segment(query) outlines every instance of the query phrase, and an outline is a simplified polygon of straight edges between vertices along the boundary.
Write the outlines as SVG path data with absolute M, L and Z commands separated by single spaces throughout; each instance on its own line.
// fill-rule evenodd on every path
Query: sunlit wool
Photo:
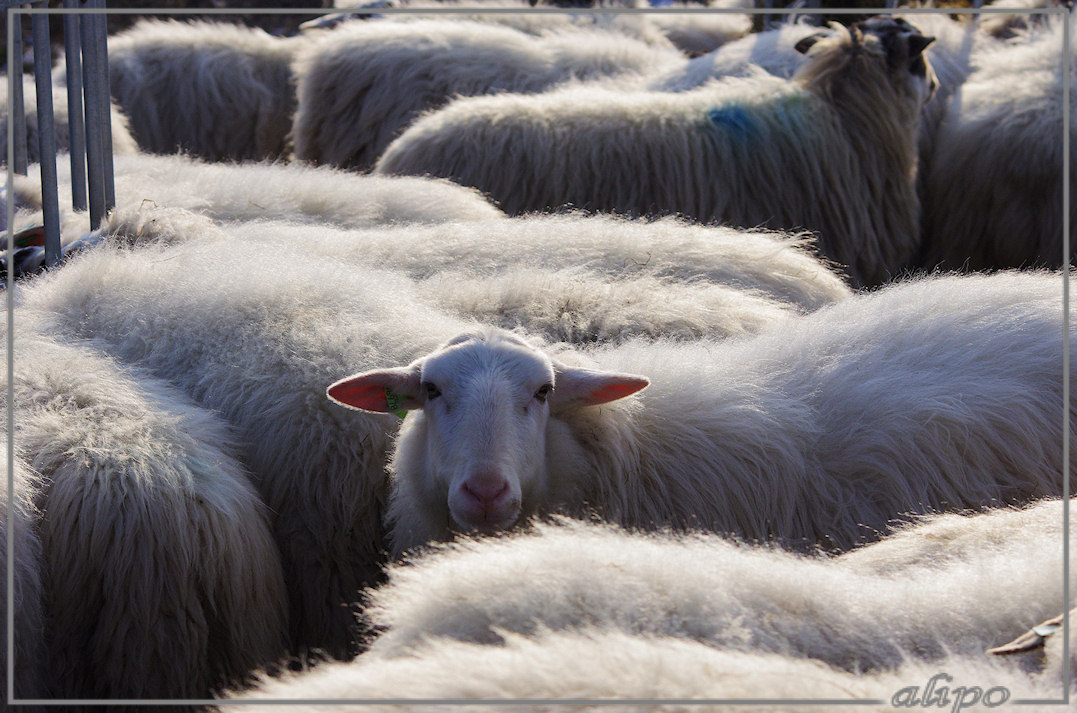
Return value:
M 505 211 L 514 214 L 560 206 L 641 214 L 679 213 L 691 218 L 747 226 L 806 228 L 820 233 L 819 251 L 847 267 L 855 285 L 880 284 L 908 266 L 918 247 L 919 203 L 915 192 L 916 118 L 930 91 L 930 71 L 919 56 L 926 39 L 904 26 L 852 35 L 840 27 L 808 49 L 810 58 L 791 81 L 771 77 L 733 78 L 684 93 L 640 92 L 577 86 L 533 96 L 512 95 L 462 98 L 420 119 L 391 144 L 375 167 L 376 173 L 442 176 L 483 190 Z

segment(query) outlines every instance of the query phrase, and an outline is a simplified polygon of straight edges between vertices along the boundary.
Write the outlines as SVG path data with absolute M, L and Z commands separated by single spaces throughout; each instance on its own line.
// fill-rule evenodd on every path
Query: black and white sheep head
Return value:
M 540 508 L 546 499 L 548 479 L 547 429 L 553 414 L 625 398 L 649 385 L 645 377 L 565 366 L 513 333 L 494 328 L 460 335 L 409 366 L 363 372 L 333 383 L 326 392 L 330 399 L 353 408 L 375 412 L 414 411 L 402 424 L 393 458 L 394 488 L 406 490 L 407 506 L 423 510 L 422 516 L 452 531 L 492 532 L 507 529 Z
M 923 35 L 916 27 L 903 19 L 887 15 L 878 15 L 845 28 L 837 23 L 830 23 L 830 28 L 801 39 L 794 47 L 797 51 L 808 56 L 809 60 L 797 74 L 816 80 L 858 57 L 881 59 L 891 84 L 904 89 L 921 105 L 932 97 L 938 85 L 937 77 L 923 52 L 936 38 Z

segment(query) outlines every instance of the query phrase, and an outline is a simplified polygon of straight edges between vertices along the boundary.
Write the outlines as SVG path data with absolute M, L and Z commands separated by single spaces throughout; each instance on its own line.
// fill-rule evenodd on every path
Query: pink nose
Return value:
M 506 480 L 498 476 L 492 477 L 479 477 L 466 481 L 463 485 L 463 491 L 479 503 L 487 510 L 497 507 L 508 495 L 509 486 Z

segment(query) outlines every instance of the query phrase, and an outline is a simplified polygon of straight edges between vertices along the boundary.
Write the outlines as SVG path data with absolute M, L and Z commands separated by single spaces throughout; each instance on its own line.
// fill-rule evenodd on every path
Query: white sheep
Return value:
M 732 709 L 749 713 L 784 713 L 801 709 L 854 710 L 860 713 L 893 713 L 896 702 L 918 706 L 926 696 L 934 709 L 962 710 L 987 700 L 995 707 L 1009 700 L 1030 699 L 1034 702 L 1005 710 L 1053 713 L 1059 706 L 1035 701 L 1058 701 L 1062 691 L 1059 678 L 1033 679 L 1003 662 L 953 656 L 929 664 L 910 662 L 891 670 L 857 674 L 838 670 L 818 662 L 772 654 L 724 650 L 675 636 L 630 635 L 617 630 L 590 630 L 542 632 L 528 637 L 505 633 L 503 646 L 490 646 L 447 639 L 430 640 L 406 657 L 386 659 L 367 655 L 351 663 L 328 664 L 280 679 L 264 678 L 258 689 L 219 702 L 224 713 L 243 713 L 255 702 L 259 711 L 344 713 L 355 710 L 355 701 L 364 701 L 363 711 L 430 713 L 446 710 L 482 713 L 492 708 L 548 713 L 621 713 L 698 711 L 702 713 L 723 713 Z M 796 703 L 806 700 L 843 702 L 827 705 Z M 451 707 L 438 702 L 451 699 Z
M 40 161 L 36 96 L 36 85 L 32 76 L 25 76 L 23 82 L 24 112 L 26 117 L 27 139 L 27 157 L 30 164 Z M 113 101 L 110 105 L 110 118 L 113 154 L 128 155 L 138 153 L 138 146 L 131 134 L 128 124 L 128 120 Z M 67 91 L 64 87 L 55 86 L 53 92 L 54 125 L 57 151 L 67 153 L 70 149 L 70 131 L 68 111 Z M 0 134 L 0 165 L 6 165 L 7 161 L 8 142 L 6 129 L 9 120 L 8 82 L 6 75 L 0 85 L 0 122 L 5 128 Z M 70 161 L 65 157 L 58 157 L 58 164 L 68 163 L 68 173 Z
M 1063 135 L 1063 22 L 1053 22 L 1044 30 L 1029 34 L 1025 40 L 978 56 L 977 66 L 950 103 L 938 132 L 933 156 L 925 177 L 923 268 L 978 270 L 1041 266 L 1056 267 L 1063 265 Z M 1077 74 L 1071 71 L 1070 94 L 1077 97 Z M 1070 221 L 1077 219 L 1077 201 L 1070 201 Z
M 797 313 L 795 305 L 740 288 L 700 282 L 676 283 L 645 275 L 605 280 L 593 271 L 575 268 L 555 270 L 532 267 L 515 267 L 493 276 L 474 276 L 462 271 L 441 271 L 419 282 L 419 291 L 456 314 L 508 329 L 520 329 L 551 341 L 581 345 L 615 342 L 635 337 L 689 339 L 707 336 L 719 338 L 750 334 Z
M 115 157 L 115 181 L 118 206 L 154 205 L 200 212 L 218 221 L 285 219 L 295 222 L 346 227 L 480 220 L 502 218 L 503 214 L 476 191 L 447 181 L 407 177 L 360 176 L 326 167 L 312 167 L 295 164 L 246 163 L 242 164 L 209 163 L 181 156 L 140 155 Z M 70 188 L 70 169 L 61 161 L 57 167 L 62 201 L 68 199 Z
M 7 463 L 9 453 L 6 432 L 0 432 L 0 456 L 3 460 L 5 476 L 0 487 L 0 537 L 5 555 L 4 577 L 0 585 L 0 601 L 4 614 L 0 627 L 0 637 L 5 643 L 0 652 L 0 681 L 6 698 L 8 687 L 8 640 L 12 641 L 14 648 L 14 693 L 16 698 L 45 698 L 48 694 L 47 654 L 44 644 L 44 621 L 43 564 L 40 539 L 36 527 L 41 518 L 35 501 L 42 488 L 41 478 L 16 454 L 13 459 L 13 469 L 10 474 L 13 490 L 8 490 Z M 8 630 L 7 609 L 10 600 L 13 611 L 13 629 Z M 11 556 L 7 558 L 9 527 L 13 530 Z M 8 565 L 13 569 L 12 579 L 13 589 L 8 592 Z M 9 501 L 15 520 L 8 521 Z
M 124 367 L 95 349 L 95 345 L 56 334 L 45 313 L 17 306 L 13 382 L 0 378 L 3 394 L 12 387 L 17 455 L 43 478 L 37 500 L 44 573 L 45 645 L 53 696 L 63 698 L 203 698 L 222 687 L 239 685 L 252 669 L 271 665 L 286 653 L 287 605 L 279 556 L 268 527 L 266 510 L 238 459 L 234 436 L 215 415 L 194 405 L 177 391 L 139 370 Z
M 355 654 L 357 626 L 352 606 L 361 587 L 378 580 L 383 554 L 381 516 L 386 494 L 384 460 L 399 419 L 389 414 L 350 419 L 324 398 L 324 386 L 337 375 L 382 363 L 412 360 L 468 325 L 418 300 L 409 280 L 386 271 L 310 256 L 300 239 L 293 247 L 259 251 L 246 242 L 213 238 L 227 235 L 216 228 L 206 239 L 171 245 L 143 245 L 137 250 L 106 244 L 80 255 L 60 269 L 21 288 L 24 307 L 58 334 L 96 340 L 109 352 L 169 382 L 229 423 L 270 513 L 270 526 L 281 554 L 290 603 L 291 645 L 301 655 L 316 649 L 340 658 Z
M 318 38 L 296 61 L 298 105 L 293 125 L 296 159 L 360 170 L 369 169 L 393 139 L 422 112 L 445 104 L 454 97 L 506 92 L 535 93 L 567 81 L 651 71 L 657 66 L 676 64 L 683 60 L 675 49 L 656 48 L 621 33 L 568 29 L 556 34 L 534 37 L 508 27 L 483 23 L 432 19 L 406 22 L 350 22 Z
M 988 698 L 995 705 L 1008 696 L 1056 700 L 1063 691 L 1061 672 L 1051 669 L 1033 676 L 1011 661 L 986 657 L 984 647 L 1003 640 L 1061 601 L 1062 510 L 1060 501 L 1044 501 L 1022 511 L 1011 510 L 961 518 L 965 544 L 960 557 L 922 558 L 906 570 L 903 547 L 889 573 L 865 571 L 847 558 L 803 557 L 771 549 L 739 545 L 711 535 L 682 536 L 633 534 L 611 527 L 562 520 L 503 538 L 467 538 L 390 568 L 388 584 L 368 594 L 369 616 L 383 631 L 366 654 L 351 664 L 332 664 L 281 680 L 264 679 L 257 690 L 236 696 L 241 700 L 350 699 L 648 698 L 755 699 L 753 710 L 787 710 L 787 706 L 758 699 L 885 699 L 857 710 L 891 710 L 922 696 L 950 699 L 943 706 L 957 711 Z M 944 554 L 951 537 L 935 544 L 932 524 L 909 528 L 900 537 L 919 540 L 925 549 Z M 884 562 L 885 540 L 873 546 Z M 562 710 L 554 704 L 542 704 L 540 710 Z M 999 524 L 1009 536 L 996 537 Z
M 508 220 L 453 222 L 395 229 L 377 228 L 347 231 L 330 227 L 315 230 L 285 223 L 251 222 L 228 226 L 229 239 L 278 246 L 300 244 L 308 254 L 378 265 L 403 272 L 416 279 L 425 279 L 448 268 L 475 277 L 493 278 L 509 270 L 521 272 L 528 267 L 545 270 L 579 266 L 606 278 L 653 276 L 667 282 L 717 283 L 796 305 L 803 312 L 850 297 L 851 291 L 842 278 L 805 248 L 809 246 L 802 237 L 778 232 L 749 231 L 695 225 L 672 219 L 633 221 L 612 216 L 538 215 Z
M 330 385 L 329 397 L 351 407 L 374 411 L 414 410 L 399 432 L 391 465 L 393 490 L 387 514 L 393 556 L 430 541 L 450 539 L 456 530 L 508 528 L 535 512 L 592 513 L 628 527 L 702 528 L 797 546 L 819 544 L 839 551 L 876 536 L 895 518 L 911 513 L 1023 501 L 1060 492 L 1062 428 L 1059 422 L 1062 291 L 1061 275 L 1005 273 L 990 277 L 942 278 L 912 282 L 837 303 L 747 338 L 721 342 L 627 344 L 580 354 L 564 351 L 554 356 L 511 334 L 490 329 L 464 333 L 411 365 L 359 373 Z M 652 383 L 637 399 L 619 400 L 643 388 Z
M 960 557 L 925 557 L 905 565 L 902 549 L 882 549 L 873 561 L 881 566 L 887 552 L 900 555 L 893 568 L 862 569 L 848 554 L 838 557 L 802 556 L 772 548 L 749 546 L 708 534 L 685 536 L 627 532 L 615 527 L 566 520 L 534 526 L 529 532 L 496 538 L 464 538 L 388 568 L 388 583 L 366 594 L 366 615 L 380 632 L 368 652 L 377 657 L 410 656 L 427 641 L 444 637 L 484 644 L 501 643 L 506 632 L 529 636 L 544 630 L 561 631 L 593 627 L 638 635 L 679 636 L 729 650 L 810 658 L 853 673 L 893 668 L 908 660 L 933 661 L 952 654 L 985 659 L 985 649 L 1007 641 L 1062 607 L 1063 524 L 1061 501 L 1048 499 L 1022 511 L 966 517 L 971 541 Z M 993 538 L 991 527 L 1010 518 L 1037 526 L 1008 528 L 1011 537 Z M 904 536 L 931 546 L 932 531 L 913 527 Z
M 295 98 L 291 66 L 295 54 L 306 38 L 276 38 L 259 29 L 219 22 L 146 20 L 108 39 L 108 57 L 112 96 L 130 119 L 131 131 L 144 151 L 167 154 L 182 150 L 209 160 L 273 159 L 285 155 Z
M 510 214 L 569 204 L 587 210 L 611 210 L 636 214 L 677 213 L 703 221 L 721 221 L 739 225 L 807 228 L 818 232 L 820 252 L 846 266 L 855 285 L 880 284 L 908 267 L 918 248 L 919 203 L 915 191 L 916 140 L 915 119 L 930 94 L 933 76 L 921 53 L 931 40 L 896 20 L 876 20 L 864 30 L 833 27 L 831 38 L 803 40 L 799 46 L 811 56 L 790 82 L 773 77 L 733 78 L 679 94 L 576 87 L 535 96 L 472 97 L 460 99 L 416 121 L 389 147 L 375 166 L 376 173 L 442 176 L 481 189 Z
M 581 344 L 619 341 L 633 337 L 689 339 L 702 336 L 725 337 L 752 333 L 807 308 L 771 291 L 691 279 L 685 281 L 669 280 L 647 273 L 610 277 L 582 267 L 562 268 L 513 264 L 512 256 L 506 256 L 502 267 L 482 274 L 463 269 L 453 260 L 454 269 L 436 269 L 448 262 L 444 256 L 428 255 L 427 270 L 416 282 L 416 294 L 453 313 L 510 329 L 521 328 L 550 340 Z M 309 226 L 261 222 L 248 225 L 217 226 L 208 218 L 182 209 L 139 208 L 115 209 L 91 238 L 129 245 L 175 244 L 190 240 L 245 242 L 251 251 L 264 250 L 275 243 L 287 247 L 302 241 L 306 254 L 376 269 L 394 261 L 366 254 L 372 243 L 393 244 L 416 241 L 409 227 L 357 233 L 320 231 L 315 243 L 308 240 Z M 837 291 L 830 297 L 835 301 L 848 296 Z M 447 226 L 446 235 L 453 236 L 453 226 Z

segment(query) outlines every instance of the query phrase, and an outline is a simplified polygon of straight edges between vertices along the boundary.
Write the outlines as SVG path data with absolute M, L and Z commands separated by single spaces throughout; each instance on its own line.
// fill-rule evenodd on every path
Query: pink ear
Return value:
M 558 365 L 552 400 L 554 406 L 561 409 L 603 404 L 629 396 L 648 386 L 650 382 L 646 377 L 610 372 L 604 372 L 574 367 Z
M 411 366 L 358 373 L 337 381 L 328 387 L 327 396 L 333 401 L 352 408 L 374 412 L 397 412 L 405 410 L 422 408 L 423 402 L 419 393 L 419 370 Z

